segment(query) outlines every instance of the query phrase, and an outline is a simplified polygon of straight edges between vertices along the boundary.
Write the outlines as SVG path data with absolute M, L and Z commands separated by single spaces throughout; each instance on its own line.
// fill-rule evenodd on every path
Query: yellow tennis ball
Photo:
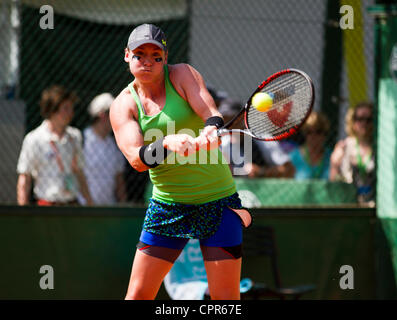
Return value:
M 264 92 L 257 92 L 253 97 L 251 101 L 252 102 L 252 106 L 254 106 L 258 111 L 263 112 L 267 111 L 272 107 L 273 101 L 272 97 L 268 94 Z

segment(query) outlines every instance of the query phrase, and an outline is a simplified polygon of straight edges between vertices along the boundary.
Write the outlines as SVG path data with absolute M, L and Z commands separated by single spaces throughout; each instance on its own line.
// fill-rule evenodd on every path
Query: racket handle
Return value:
M 216 132 L 217 136 L 220 137 L 228 134 L 231 132 L 227 129 L 218 129 Z
M 248 130 L 234 129 L 230 129 L 222 128 L 217 130 L 217 136 L 220 137 L 228 135 L 239 134 L 244 134 L 256 139 L 260 139 L 256 137 Z

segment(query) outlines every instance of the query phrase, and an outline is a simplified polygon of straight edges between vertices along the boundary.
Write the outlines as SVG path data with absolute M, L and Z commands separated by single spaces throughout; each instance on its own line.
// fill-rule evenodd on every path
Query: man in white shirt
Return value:
M 86 200 L 87 205 L 93 203 L 87 185 L 83 171 L 84 161 L 82 150 L 82 136 L 78 129 L 69 126 L 74 114 L 73 108 L 77 98 L 74 94 L 59 86 L 55 85 L 43 91 L 40 103 L 41 114 L 45 119 L 39 127 L 33 130 L 25 136 L 17 165 L 18 178 L 17 187 L 17 200 L 19 205 L 29 205 L 31 188 L 34 181 L 34 187 L 33 191 L 38 205 L 58 205 L 77 204 L 77 197 L 80 192 Z
M 85 166 L 84 171 L 86 176 L 89 189 L 95 204 L 100 205 L 109 205 L 126 201 L 126 194 L 124 178 L 123 176 L 125 161 L 123 156 L 117 147 L 114 139 L 111 135 L 112 130 L 109 118 L 109 109 L 115 98 L 109 93 L 102 93 L 94 98 L 89 106 L 88 111 L 93 120 L 92 125 L 88 127 L 83 131 L 84 139 L 84 146 Z

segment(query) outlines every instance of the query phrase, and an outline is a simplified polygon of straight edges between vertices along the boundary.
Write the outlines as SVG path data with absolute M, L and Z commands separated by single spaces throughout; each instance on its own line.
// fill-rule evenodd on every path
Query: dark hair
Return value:
M 78 100 L 77 95 L 73 92 L 68 90 L 62 86 L 58 85 L 53 85 L 43 91 L 41 97 L 40 104 L 39 102 L 40 107 L 40 111 L 43 118 L 47 119 L 54 113 L 58 111 L 61 104 L 66 101 L 71 101 L 75 104 Z

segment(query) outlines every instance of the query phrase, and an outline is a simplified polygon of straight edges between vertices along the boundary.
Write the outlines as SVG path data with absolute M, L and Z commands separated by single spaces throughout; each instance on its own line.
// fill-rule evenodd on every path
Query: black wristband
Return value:
M 171 151 L 163 147 L 163 142 L 164 138 L 162 138 L 150 144 L 142 146 L 139 151 L 139 156 L 142 162 L 146 165 L 151 168 L 154 168 L 161 164 Z
M 205 126 L 216 126 L 219 130 L 219 128 L 223 127 L 224 123 L 224 119 L 218 116 L 212 116 L 207 119 L 205 123 Z

